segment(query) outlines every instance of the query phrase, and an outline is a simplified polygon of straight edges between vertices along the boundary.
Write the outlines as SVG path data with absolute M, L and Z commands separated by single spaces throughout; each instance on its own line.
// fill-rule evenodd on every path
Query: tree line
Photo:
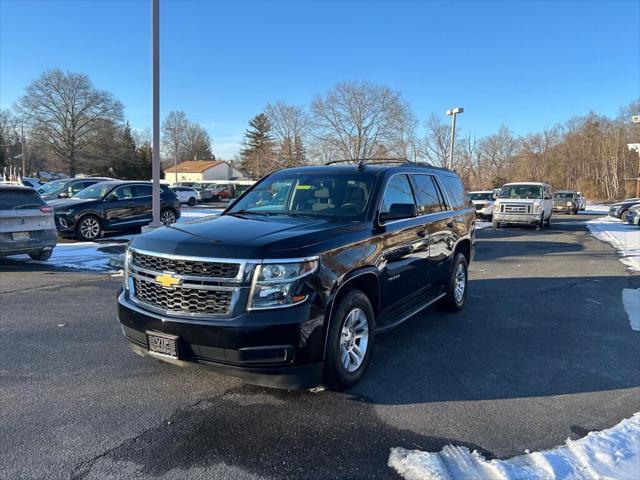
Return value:
M 288 104 L 282 101 L 268 104 L 250 120 L 240 150 L 235 159 L 241 170 L 256 179 L 280 168 L 338 160 L 368 158 L 402 158 L 444 167 L 449 156 L 451 130 L 448 118 L 434 113 L 421 123 L 399 91 L 369 82 L 339 82 L 325 93 L 314 97 L 308 106 Z M 29 85 L 13 109 L 0 111 L 0 167 L 11 164 L 26 146 L 26 173 L 44 169 L 77 173 L 112 175 L 121 178 L 149 178 L 151 174 L 151 144 L 149 131 L 133 132 L 123 115 L 123 106 L 111 93 L 95 88 L 86 75 L 50 69 Z M 494 133 L 480 138 L 458 128 L 453 155 L 453 169 L 459 172 L 468 189 L 486 189 L 500 186 L 507 181 L 530 180 L 546 181 L 557 189 L 569 188 L 583 191 L 588 197 L 606 200 L 621 199 L 634 191 L 633 180 L 639 173 L 638 153 L 628 150 L 627 144 L 640 142 L 640 125 L 630 123 L 630 116 L 640 113 L 640 99 L 635 99 L 613 118 L 594 113 L 570 119 L 563 123 L 536 133 L 517 136 L 504 124 Z M 180 110 L 168 113 L 162 125 L 162 161 L 164 167 L 181 161 L 215 159 L 211 138 L 204 128 Z

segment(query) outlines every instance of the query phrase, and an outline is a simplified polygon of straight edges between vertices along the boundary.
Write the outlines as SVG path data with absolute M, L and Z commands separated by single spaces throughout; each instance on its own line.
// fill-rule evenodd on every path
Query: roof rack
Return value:
M 393 157 L 389 158 L 381 157 L 375 157 L 371 158 L 366 158 L 350 159 L 336 160 L 325 163 L 325 165 L 329 165 L 341 163 L 346 163 L 350 164 L 357 163 L 358 169 L 362 169 L 369 164 L 409 164 L 412 166 L 434 168 L 438 168 L 426 162 L 416 162 L 400 157 Z

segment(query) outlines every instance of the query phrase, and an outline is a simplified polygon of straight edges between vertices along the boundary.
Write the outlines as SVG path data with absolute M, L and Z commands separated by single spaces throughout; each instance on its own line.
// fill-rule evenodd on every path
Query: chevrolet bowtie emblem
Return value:
M 181 279 L 177 278 L 170 274 L 164 273 L 155 277 L 155 281 L 164 287 L 169 288 L 174 287 L 182 283 Z

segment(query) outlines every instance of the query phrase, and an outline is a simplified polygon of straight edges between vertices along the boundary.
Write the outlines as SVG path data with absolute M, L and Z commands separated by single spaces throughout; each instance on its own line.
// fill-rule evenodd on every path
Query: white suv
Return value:
M 541 229 L 549 225 L 553 209 L 552 190 L 551 185 L 541 182 L 516 182 L 505 184 L 502 188 L 493 206 L 493 228 L 499 228 L 501 223 L 534 225 Z
M 476 216 L 491 219 L 493 211 L 495 196 L 493 190 L 487 191 L 473 191 L 469 192 L 469 198 L 473 205 L 476 212 Z

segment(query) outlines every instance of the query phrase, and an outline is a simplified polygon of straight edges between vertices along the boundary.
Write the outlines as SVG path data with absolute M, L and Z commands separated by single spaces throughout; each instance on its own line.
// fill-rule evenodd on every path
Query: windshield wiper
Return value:
M 242 210 L 238 210 L 240 211 L 230 212 L 226 213 L 229 215 L 244 215 L 249 214 L 267 216 L 274 215 L 274 213 L 272 212 L 262 211 Z

